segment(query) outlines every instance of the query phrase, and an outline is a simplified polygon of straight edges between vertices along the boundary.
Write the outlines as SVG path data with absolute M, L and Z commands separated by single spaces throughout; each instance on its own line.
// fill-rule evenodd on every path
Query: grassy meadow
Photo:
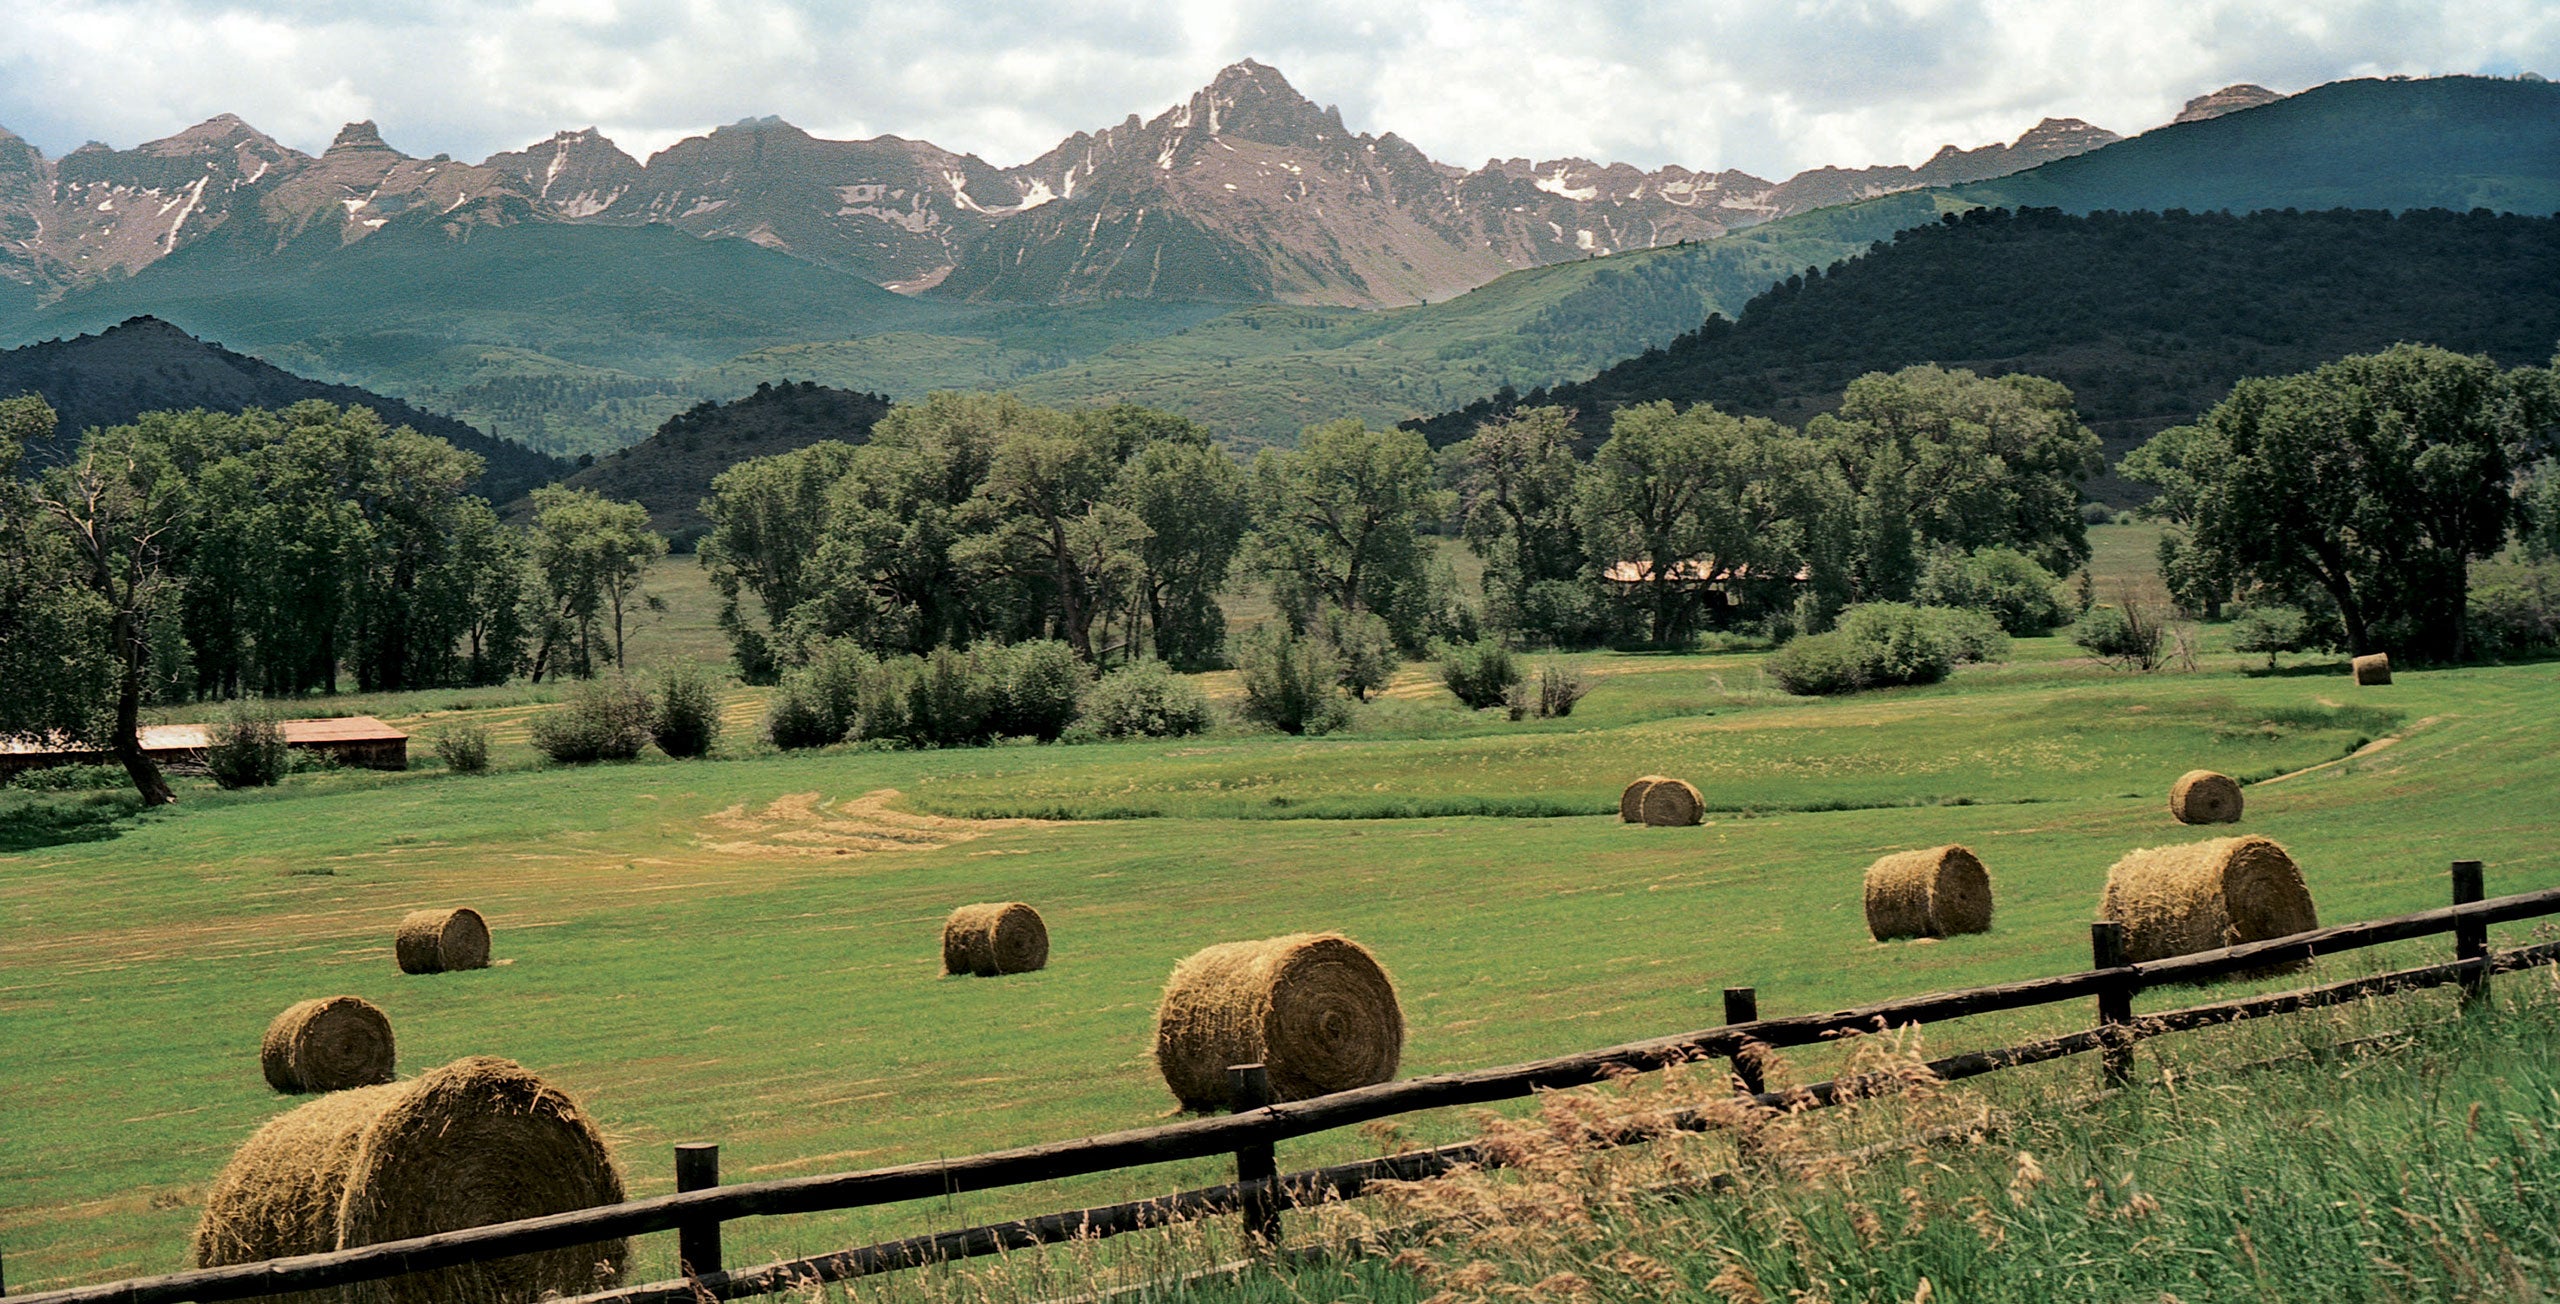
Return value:
M 576 1094 L 609 1132 L 637 1195 L 672 1190 L 671 1142 L 717 1139 L 732 1182 L 923 1160 L 1161 1121 L 1173 1108 L 1149 1060 L 1153 999 L 1174 962 L 1208 942 L 1335 928 L 1372 946 L 1397 979 L 1409 1023 L 1404 1073 L 1486 1066 L 1718 1023 L 1720 987 L 1750 983 L 1771 1015 L 2080 968 L 2104 869 L 2127 849 L 2192 838 L 2165 814 L 2168 783 L 2198 765 L 2249 778 L 2246 830 L 2278 838 L 2303 862 L 2325 923 L 2441 905 L 2452 858 L 2486 859 L 2492 895 L 2560 883 L 2560 664 L 2406 672 L 2388 688 L 2354 689 L 2336 660 L 2296 657 L 2270 675 L 2205 631 L 2195 668 L 2134 675 L 2088 663 L 2063 639 L 2019 640 L 2013 659 L 1932 686 L 1808 702 L 1766 688 L 1756 652 L 1579 658 L 1595 688 L 1569 719 L 1520 723 L 1463 710 L 1415 666 L 1342 737 L 1304 740 L 1236 731 L 1150 743 L 777 754 L 753 741 L 761 695 L 733 689 L 719 759 L 559 769 L 535 761 L 522 727 L 555 696 L 550 686 L 348 700 L 417 729 L 474 720 L 497 736 L 496 772 L 456 776 L 425 760 L 408 775 L 324 771 L 241 795 L 190 782 L 175 810 L 131 818 L 112 796 L 0 793 L 0 812 L 94 808 L 78 842 L 21 835 L 0 865 L 0 1249 L 15 1290 L 180 1268 L 204 1191 L 238 1143 L 296 1102 L 270 1092 L 256 1067 L 259 1033 L 291 1001 L 349 991 L 388 1011 L 407 1074 L 474 1052 L 513 1057 Z M 1224 1165 L 1204 1161 L 893 1209 L 732 1224 L 730 1264 L 1219 1180 Z M 1955 840 L 1982 854 L 1999 894 L 1993 932 L 1941 942 L 1874 944 L 1862 927 L 1860 873 L 1881 852 Z M 1054 936 L 1049 969 L 994 981 L 939 976 L 938 924 L 957 903 L 1030 900 Z M 478 973 L 404 978 L 391 960 L 391 926 L 410 908 L 470 903 L 491 920 L 498 964 Z M 1712 809 L 1703 828 L 1646 830 L 1614 819 L 1617 788 L 1649 769 L 1692 778 Z M 635 635 L 635 660 L 719 654 L 688 598 Z M 2084 1020 L 2072 1007 L 1931 1030 L 1946 1049 Z M 2139 574 L 2148 530 L 2099 529 L 2101 576 Z M 1377 1143 L 1348 1133 L 1283 1146 L 1284 1168 L 1353 1156 Z M 634 1271 L 664 1276 L 673 1238 L 650 1237 Z M 1415 1120 L 1414 1139 L 1457 1137 L 1472 1125 L 1457 1117 Z M 2447 948 L 2328 961 L 2329 976 Z

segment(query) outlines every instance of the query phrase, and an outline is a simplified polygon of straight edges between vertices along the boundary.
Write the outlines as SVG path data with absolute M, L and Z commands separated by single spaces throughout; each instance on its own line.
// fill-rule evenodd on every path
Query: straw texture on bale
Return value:
M 966 904 L 952 911 L 943 929 L 943 956 L 945 973 L 990 976 L 1036 971 L 1045 967 L 1050 944 L 1044 921 L 1034 908 L 1022 902 Z
M 422 910 L 409 913 L 401 920 L 395 935 L 395 951 L 401 971 L 413 975 L 486 968 L 490 960 L 490 934 L 482 915 L 468 907 L 449 910 Z
M 279 1093 L 328 1092 L 392 1082 L 396 1055 L 392 1028 L 383 1011 L 358 996 L 344 995 L 298 1002 L 277 1015 L 266 1030 L 261 1044 L 261 1064 L 266 1081 Z
M 1648 826 L 1691 826 L 1701 823 L 1704 809 L 1702 796 L 1694 786 L 1683 780 L 1668 777 L 1648 786 L 1641 800 L 1641 821 Z
M 1960 845 L 1947 846 L 1890 854 L 1876 860 L 1866 871 L 1864 883 L 1865 916 L 1872 936 L 1878 942 L 1911 937 L 1938 938 L 1989 931 L 1993 910 L 1993 894 L 1985 866 L 1970 850 Z
M 211 1187 L 193 1244 L 196 1266 L 211 1267 L 322 1252 L 621 1202 L 623 1181 L 596 1127 L 559 1091 L 511 1061 L 474 1056 L 437 1068 L 411 1081 L 356 1089 L 323 1096 L 267 1124 L 242 1145 Z M 437 1270 L 284 1299 L 351 1304 L 523 1304 L 551 1292 L 576 1295 L 617 1279 L 628 1251 L 625 1242 L 614 1241 Z
M 2353 657 L 2351 664 L 2354 682 L 2359 686 L 2388 685 L 2392 683 L 2392 671 L 2389 657 L 2386 652 Z
M 1405 1025 L 1391 979 L 1367 948 L 1335 934 L 1295 934 L 1276 938 L 1209 946 L 1178 963 L 1168 982 L 1157 1013 L 1155 1059 L 1170 1090 L 1185 1108 L 1204 1111 L 1225 1108 L 1230 1099 L 1226 1070 L 1233 1065 L 1264 1063 L 1276 1101 L 1300 1100 L 1391 1080 L 1400 1062 Z
M 2315 908 L 2298 865 L 2278 843 L 2256 835 L 2136 850 L 2111 867 L 2098 911 L 2101 917 L 2125 924 L 2127 960 L 2138 962 L 2156 960 L 2302 932 L 2318 927 Z
M 2239 784 L 2227 775 L 2205 770 L 2194 770 L 2180 777 L 2169 792 L 2169 808 L 2174 820 L 2189 825 L 2237 822 L 2242 818 L 2243 795 Z
M 1621 821 L 1627 823 L 1643 823 L 1643 802 L 1646 792 L 1655 784 L 1668 781 L 1668 776 L 1656 775 L 1641 776 L 1629 784 L 1622 792 L 1619 810 Z

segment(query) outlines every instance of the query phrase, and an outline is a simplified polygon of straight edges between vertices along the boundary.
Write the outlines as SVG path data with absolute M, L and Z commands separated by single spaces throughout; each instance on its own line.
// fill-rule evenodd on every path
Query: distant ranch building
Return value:
M 345 766 L 383 770 L 406 770 L 408 735 L 371 716 L 282 721 L 281 728 L 287 747 L 326 756 Z M 28 770 L 68 764 L 114 764 L 114 755 L 106 750 L 64 745 L 58 740 L 18 737 L 0 740 L 0 782 Z M 201 768 L 211 737 L 208 725 L 188 724 L 147 726 L 138 731 L 143 752 L 164 767 Z
M 1800 567 L 1791 573 L 1755 571 L 1746 563 L 1724 568 L 1714 557 L 1676 561 L 1659 577 L 1679 588 L 1713 598 L 1716 610 L 1741 604 L 1747 594 L 1773 590 L 1788 591 L 1811 582 L 1810 567 Z M 1620 560 L 1601 573 L 1602 582 L 1622 593 L 1632 593 L 1654 582 L 1657 577 L 1653 564 L 1645 560 Z

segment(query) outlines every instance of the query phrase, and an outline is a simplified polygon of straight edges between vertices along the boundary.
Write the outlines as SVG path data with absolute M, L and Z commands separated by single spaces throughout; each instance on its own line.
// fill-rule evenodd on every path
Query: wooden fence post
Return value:
M 2123 983 L 2111 983 L 2101 989 L 2096 998 L 2098 1020 L 2104 1040 L 2102 1056 L 2105 1085 L 2117 1089 L 2130 1084 L 2133 1065 L 2133 1044 L 2130 1036 L 2120 1036 L 2110 1031 L 2131 1024 L 2131 987 Z M 2125 965 L 2125 929 L 2121 921 L 2103 920 L 2091 923 L 2092 965 L 2102 971 Z
M 714 1220 L 684 1223 L 679 1226 L 679 1269 L 686 1277 L 699 1277 L 722 1271 L 721 1222 Z M 715 1143 L 680 1143 L 674 1146 L 676 1187 L 680 1193 L 720 1186 L 719 1165 L 719 1146 Z
M 2451 865 L 2452 903 L 2457 906 L 2479 902 L 2484 899 L 2484 863 L 2477 860 L 2456 860 Z M 2457 959 L 2465 961 L 2484 960 L 2488 952 L 2485 922 L 2475 918 L 2458 921 L 2455 931 Z M 2467 1010 L 2483 1004 L 2487 998 L 2488 968 L 2484 962 L 2478 969 L 2463 976 L 2461 1004 Z
M 1740 1046 L 1732 1058 L 1733 1076 L 1740 1082 L 1742 1093 L 1756 1095 L 1766 1090 L 1763 1071 L 1757 1052 L 1763 1049 L 1757 1041 Z M 1723 990 L 1724 1022 L 1729 1025 L 1757 1022 L 1759 1016 L 1756 1004 L 1756 989 L 1752 987 L 1728 987 Z
M 1277 1189 L 1245 1195 L 1240 1212 L 1243 1230 L 1249 1246 L 1275 1248 L 1281 1243 L 1282 1229 Z M 1228 1067 L 1232 1112 L 1244 1113 L 1273 1104 L 1267 1070 L 1264 1064 L 1256 1063 Z M 1277 1177 L 1276 1150 L 1270 1143 L 1240 1147 L 1235 1153 L 1237 1179 L 1241 1183 Z

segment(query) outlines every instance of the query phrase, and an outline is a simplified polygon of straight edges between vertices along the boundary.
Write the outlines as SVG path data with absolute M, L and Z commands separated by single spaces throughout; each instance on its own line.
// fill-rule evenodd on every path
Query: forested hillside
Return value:
M 2405 340 L 2493 356 L 2507 365 L 2541 364 L 2560 341 L 2560 219 L 2472 213 L 2289 212 L 2065 215 L 2051 210 L 1978 210 L 1905 232 L 1866 256 L 1798 274 L 1750 302 L 1736 321 L 1721 318 L 1581 382 L 1483 400 L 1413 425 L 1439 446 L 1468 436 L 1483 419 L 1520 406 L 1571 406 L 1586 441 L 1603 437 L 1617 408 L 1663 398 L 1796 422 L 1832 404 L 1850 379 L 1928 361 L 1992 374 L 2031 373 L 2063 381 L 2112 454 L 2210 407 L 2241 377 L 2294 371 Z
M 868 441 L 872 426 L 890 411 L 887 396 L 786 380 L 779 385 L 761 384 L 748 396 L 726 404 L 705 401 L 668 419 L 650 439 L 601 459 L 566 480 L 570 488 L 592 490 L 611 500 L 637 502 L 648 508 L 651 528 L 686 546 L 708 527 L 699 507 L 719 472 L 748 459 L 790 452 L 827 439 L 857 445 Z

